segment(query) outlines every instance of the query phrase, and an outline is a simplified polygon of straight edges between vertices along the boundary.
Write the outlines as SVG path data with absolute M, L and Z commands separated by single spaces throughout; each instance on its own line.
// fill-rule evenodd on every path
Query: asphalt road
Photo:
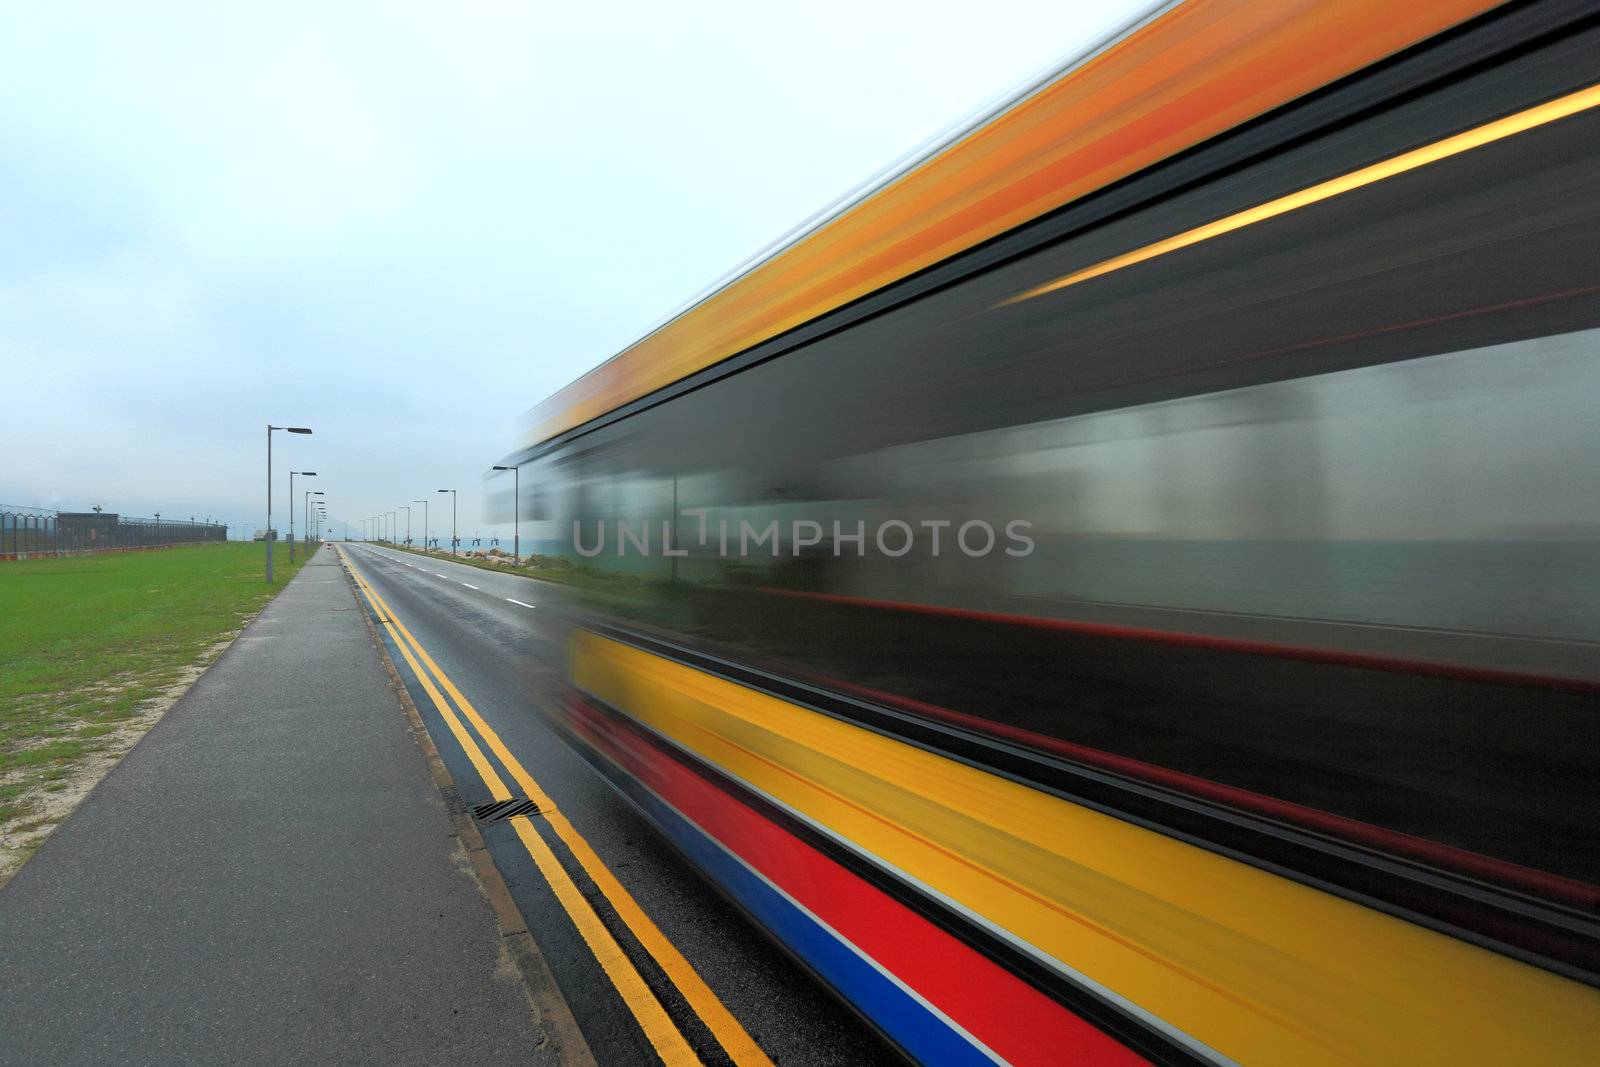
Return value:
M 777 1063 L 860 1064 L 896 1060 L 880 1039 L 767 939 L 659 838 L 652 828 L 550 729 L 538 708 L 553 691 L 559 654 L 551 619 L 561 588 L 521 577 L 365 544 L 345 545 L 350 559 L 392 613 L 534 779 L 622 886 L 767 1056 Z M 643 1063 L 658 1059 L 635 1016 L 509 822 L 483 824 L 483 836 L 595 1055 L 603 1063 Z M 597 889 L 578 873 L 577 885 L 595 906 L 696 1053 L 710 1062 L 728 1061 L 692 1008 L 630 937 Z M 390 652 L 469 809 L 492 800 L 489 788 L 391 639 Z

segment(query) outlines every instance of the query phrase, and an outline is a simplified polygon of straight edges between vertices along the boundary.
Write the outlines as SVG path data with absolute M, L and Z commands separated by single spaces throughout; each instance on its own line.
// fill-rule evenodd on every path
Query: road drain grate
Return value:
M 514 798 L 512 799 L 480 805 L 473 808 L 473 815 L 476 820 L 483 822 L 491 822 L 500 821 L 520 815 L 537 815 L 539 811 L 538 804 L 525 798 Z

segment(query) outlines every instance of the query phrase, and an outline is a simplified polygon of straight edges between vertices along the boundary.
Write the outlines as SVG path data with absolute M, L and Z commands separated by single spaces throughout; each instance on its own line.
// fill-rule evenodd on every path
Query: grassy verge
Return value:
M 303 553 L 291 567 L 286 544 L 275 545 L 275 586 L 264 583 L 264 546 L 238 542 L 82 557 L 0 563 L 0 844 L 15 855 L 0 855 L 0 882 L 42 836 L 29 840 L 65 815 L 60 795 L 87 790 L 80 780 L 85 766 L 129 745 L 141 732 L 138 721 L 162 706 L 162 696 L 190 679 L 304 563 Z

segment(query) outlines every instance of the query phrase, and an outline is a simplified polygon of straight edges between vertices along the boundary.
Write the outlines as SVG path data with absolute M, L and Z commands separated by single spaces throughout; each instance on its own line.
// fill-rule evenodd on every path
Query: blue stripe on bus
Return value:
M 991 1065 L 994 1061 L 943 1019 L 867 961 L 837 935 L 799 907 L 644 786 L 619 773 L 598 753 L 592 754 L 611 780 L 625 791 L 687 856 L 915 1060 L 925 1063 Z

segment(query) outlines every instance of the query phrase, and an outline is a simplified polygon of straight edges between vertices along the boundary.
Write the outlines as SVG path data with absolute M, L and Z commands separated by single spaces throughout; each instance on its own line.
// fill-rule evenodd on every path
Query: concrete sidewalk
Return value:
M 334 551 L 327 549 L 307 566 L 0 892 L 0 1063 L 337 1062 L 347 1063 L 555 1062 L 492 911 L 482 894 Z

